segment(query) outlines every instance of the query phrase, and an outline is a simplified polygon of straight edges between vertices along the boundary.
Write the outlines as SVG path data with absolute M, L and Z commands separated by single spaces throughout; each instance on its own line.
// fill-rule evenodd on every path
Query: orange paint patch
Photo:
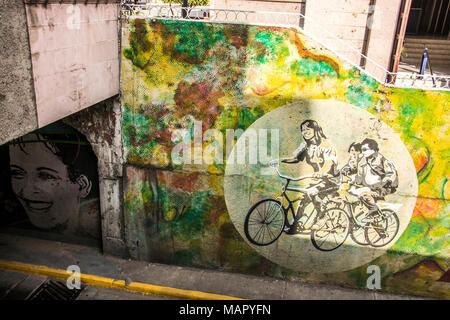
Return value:
M 298 35 L 297 31 L 295 29 L 291 29 L 290 31 L 289 29 L 289 38 L 293 41 L 295 42 L 298 52 L 299 56 L 306 59 L 309 58 L 319 62 L 324 62 L 330 65 L 336 73 L 338 78 L 340 69 L 339 65 L 335 60 L 330 57 L 326 55 L 315 54 L 308 50 L 305 46 L 303 42 Z
M 441 200 L 437 199 L 419 198 L 418 197 L 413 213 L 413 217 L 420 215 L 421 215 L 428 218 L 433 218 L 438 217 L 442 209 L 440 204 Z
M 257 95 L 261 96 L 269 94 L 273 92 L 287 84 L 291 82 L 289 81 L 284 81 L 283 83 L 279 85 L 272 88 L 268 88 L 264 85 L 255 86 L 251 87 L 252 92 Z
M 418 173 L 425 167 L 429 160 L 426 154 L 422 153 L 413 153 L 411 154 L 416 170 L 417 174 Z

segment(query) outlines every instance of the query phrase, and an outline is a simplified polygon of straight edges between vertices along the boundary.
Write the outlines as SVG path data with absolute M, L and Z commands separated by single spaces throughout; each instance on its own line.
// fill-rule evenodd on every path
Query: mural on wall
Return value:
M 449 183 L 449 92 L 386 88 L 354 67 L 344 63 L 296 29 L 196 22 L 132 19 L 123 23 L 122 90 L 124 158 L 127 164 L 124 176 L 124 215 L 127 232 L 127 243 L 134 257 L 157 262 L 212 268 L 292 279 L 301 279 L 366 289 L 368 265 L 378 265 L 381 271 L 382 290 L 448 298 L 449 286 L 445 276 L 449 266 Z M 252 206 L 265 199 L 280 200 L 285 181 L 275 173 L 277 168 L 281 175 L 295 177 L 314 175 L 307 181 L 291 181 L 289 185 L 310 192 L 314 201 L 300 201 L 300 192 L 286 192 L 294 207 L 287 215 L 288 228 L 281 230 L 281 220 L 278 229 L 280 235 L 272 244 L 260 245 L 254 230 L 245 231 L 245 218 Z M 272 138 L 278 136 L 278 140 L 266 140 L 264 162 L 258 149 L 257 157 L 240 151 L 238 142 L 252 131 L 259 137 L 260 129 Z M 341 245 L 333 247 L 332 241 L 319 242 L 333 231 Z M 235 153 L 236 160 L 248 158 L 241 166 L 230 166 L 229 156 Z M 336 220 L 334 227 L 319 217 L 328 211 L 329 220 Z M 318 174 L 334 172 L 322 183 Z M 275 141 L 280 141 L 279 152 L 271 150 Z M 292 213 L 298 209 L 302 213 L 295 222 Z M 229 188 L 230 183 L 238 183 L 242 189 Z M 309 135 L 315 136 L 308 146 Z M 284 208 L 290 204 L 284 199 Z
M 234 148 L 238 149 L 241 143 L 249 139 L 247 132 L 270 128 L 278 128 L 280 140 L 280 158 L 269 162 L 272 170 L 262 163 L 241 165 L 228 160 L 225 176 L 224 193 L 230 218 L 239 232 L 255 249 L 269 260 L 293 270 L 315 272 L 334 272 L 352 269 L 371 261 L 381 255 L 399 239 L 409 222 L 415 205 L 417 193 L 417 180 L 414 164 L 408 151 L 393 130 L 366 111 L 348 104 L 331 100 L 311 100 L 307 103 L 301 102 L 277 108 L 255 121 L 239 139 Z M 378 130 L 371 130 L 375 124 Z M 251 152 L 250 146 L 244 151 Z
M 43 128 L 12 141 L 6 145 L 2 146 L 2 159 L 6 167 L 1 171 L 7 183 L 2 186 L 3 207 L 2 220 L 2 226 L 44 231 L 49 234 L 60 235 L 62 240 L 69 240 L 76 237 L 97 240 L 101 238 L 100 229 L 97 168 L 96 164 L 97 160 L 89 143 L 84 136 L 62 123 L 57 123 Z

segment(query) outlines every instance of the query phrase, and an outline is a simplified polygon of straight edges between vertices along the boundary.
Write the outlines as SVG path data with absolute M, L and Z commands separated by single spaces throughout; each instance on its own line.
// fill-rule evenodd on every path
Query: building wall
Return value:
M 389 66 L 393 48 L 393 43 L 396 35 L 397 21 L 400 9 L 401 1 L 396 1 L 378 0 L 375 7 L 371 33 L 370 34 L 370 39 L 368 47 L 368 57 L 387 70 L 389 69 Z M 377 71 L 373 70 L 372 74 L 382 80 L 386 79 L 378 67 Z M 370 65 L 368 62 L 367 69 L 370 73 Z
M 122 78 L 122 128 L 125 164 L 123 198 L 126 246 L 132 258 L 157 262 L 216 269 L 289 279 L 319 282 L 364 289 L 368 288 L 370 266 L 380 267 L 380 290 L 442 298 L 448 298 L 448 271 L 450 263 L 448 253 L 448 169 L 445 162 L 448 157 L 447 127 L 449 92 L 388 88 L 344 62 L 295 29 L 241 25 L 134 19 L 123 23 Z M 316 119 L 333 148 L 340 168 L 347 162 L 349 144 L 370 137 L 378 142 L 381 153 L 394 164 L 400 181 L 397 188 L 389 192 L 384 202 L 395 206 L 400 225 L 391 243 L 379 247 L 358 245 L 349 235 L 342 246 L 326 252 L 312 246 L 311 234 L 290 236 L 284 234 L 270 246 L 257 246 L 250 242 L 243 230 L 245 214 L 258 199 L 275 196 L 282 184 L 265 162 L 251 163 L 249 157 L 243 165 L 233 166 L 229 156 L 227 129 L 243 130 L 243 138 L 260 129 L 279 129 L 280 152 L 271 158 L 289 157 L 302 141 L 298 128 L 304 119 Z M 302 161 L 299 166 L 286 169 L 293 175 L 311 172 L 313 167 Z M 251 152 L 244 148 L 235 157 Z
M 10 139 L 16 138 L 36 128 L 37 126 L 37 121 L 30 54 L 26 21 L 25 5 L 20 1 L 1 1 L 0 6 L 1 15 L 0 28 L 0 37 L 2 40 L 0 46 L 0 120 L 2 124 L 0 127 L 0 144 L 2 144 Z
M 118 58 L 119 46 L 119 30 L 118 25 L 119 6 L 116 1 L 98 4 L 88 1 L 87 5 L 83 2 L 77 3 L 66 1 L 61 3 L 52 1 L 47 5 L 40 3 L 34 4 L 30 1 L 26 6 L 28 29 L 35 87 L 38 124 L 41 127 L 115 95 L 119 93 L 119 62 Z
M 360 53 L 362 53 L 368 26 L 370 30 L 370 36 L 367 48 L 367 56 L 374 62 L 366 61 L 366 70 L 371 74 L 381 80 L 386 79 L 383 69 L 388 69 L 391 55 L 392 45 L 395 35 L 398 14 L 401 0 L 390 1 L 386 0 L 379 0 L 371 7 L 371 0 L 338 0 L 331 3 L 326 0 L 313 0 L 306 1 L 304 27 L 306 32 L 356 65 L 360 65 L 361 61 Z M 209 5 L 213 8 L 224 8 L 232 10 L 265 11 L 300 13 L 300 2 L 276 1 L 215 0 Z M 258 14 L 249 14 L 250 21 L 238 20 L 243 23 L 248 22 L 289 24 L 300 25 L 300 19 L 290 15 L 275 14 L 270 15 Z
M 212 14 L 210 12 L 210 20 L 216 20 L 246 23 L 265 23 L 274 24 L 272 23 L 299 25 L 300 23 L 300 17 L 296 14 L 301 12 L 302 0 L 288 0 L 266 1 L 250 0 L 252 1 L 234 0 L 211 0 L 208 7 L 215 9 L 219 9 L 219 11 Z M 220 12 L 220 9 L 231 10 L 246 11 L 246 13 L 237 14 Z M 285 12 L 293 13 L 286 18 Z
M 99 199 L 100 207 L 98 212 L 101 219 L 101 235 L 103 252 L 107 254 L 111 254 L 123 257 L 127 257 L 124 239 L 124 224 L 122 200 L 122 180 L 123 172 L 122 147 L 122 135 L 120 123 L 122 117 L 120 104 L 116 96 L 67 117 L 62 120 L 85 135 L 98 159 L 98 165 Z
M 310 17 L 314 22 L 310 22 L 306 19 L 305 26 L 305 30 L 323 41 L 330 48 L 334 49 L 355 64 L 360 66 L 361 58 L 356 52 L 362 52 L 368 26 L 369 27 L 370 35 L 367 51 L 367 56 L 375 62 L 366 61 L 366 70 L 379 79 L 384 80 L 385 76 L 381 68 L 375 65 L 378 64 L 383 68 L 388 70 L 399 11 L 400 0 L 393 1 L 381 0 L 376 1 L 374 7 L 370 8 L 370 0 L 350 0 L 352 1 L 342 0 L 334 1 L 331 7 L 327 1 L 319 0 L 321 1 L 307 1 L 306 6 L 306 17 Z M 323 29 L 327 30 L 344 42 L 337 41 L 333 36 L 323 35 Z M 369 18 L 369 12 L 373 12 L 372 18 Z M 347 47 L 350 46 L 358 51 L 351 50 Z

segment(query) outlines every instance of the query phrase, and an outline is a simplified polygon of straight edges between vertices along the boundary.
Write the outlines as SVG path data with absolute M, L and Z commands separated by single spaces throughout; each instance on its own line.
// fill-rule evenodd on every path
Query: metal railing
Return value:
M 378 63 L 335 35 L 313 20 L 299 13 L 237 10 L 219 9 L 204 7 L 182 7 L 180 5 L 128 4 L 122 3 L 122 13 L 124 17 L 141 17 L 157 19 L 183 20 L 254 25 L 292 27 L 296 28 L 344 61 L 386 86 L 406 88 L 416 88 L 434 90 L 450 90 L 450 76 L 444 75 L 421 75 L 417 73 L 410 73 L 404 72 L 392 73 Z M 364 68 L 358 65 L 362 57 L 365 61 Z M 302 19 L 305 27 L 300 29 L 299 25 Z

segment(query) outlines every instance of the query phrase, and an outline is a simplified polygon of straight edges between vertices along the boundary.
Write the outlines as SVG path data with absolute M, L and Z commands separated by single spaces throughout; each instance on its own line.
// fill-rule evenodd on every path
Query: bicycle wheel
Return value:
M 265 199 L 253 205 L 247 214 L 244 225 L 244 231 L 247 238 L 250 242 L 256 245 L 263 246 L 268 245 L 274 242 L 279 238 L 285 227 L 286 216 L 281 204 L 279 201 L 272 199 Z
M 374 247 L 381 247 L 386 245 L 392 241 L 398 233 L 399 225 L 399 221 L 398 217 L 394 211 L 389 209 L 383 209 L 380 214 L 376 215 L 373 220 L 366 228 L 365 233 L 366 239 L 369 244 Z
M 365 233 L 365 223 L 362 222 L 360 217 L 363 216 L 364 218 L 365 214 L 361 214 L 354 219 L 356 220 L 352 222 L 351 227 L 350 236 L 353 241 L 357 244 L 364 246 L 369 245 L 369 243 L 366 238 Z
M 369 243 L 366 238 L 365 233 L 365 227 L 359 226 L 355 223 L 351 230 L 350 235 L 351 239 L 357 244 L 362 245 L 362 246 L 369 245 Z
M 345 211 L 339 208 L 333 208 L 325 211 L 323 220 L 324 222 L 320 227 L 320 229 L 313 231 L 311 238 L 312 243 L 317 250 L 326 251 L 331 251 L 336 249 L 342 245 L 345 241 L 348 236 L 349 232 L 350 225 L 350 221 Z

